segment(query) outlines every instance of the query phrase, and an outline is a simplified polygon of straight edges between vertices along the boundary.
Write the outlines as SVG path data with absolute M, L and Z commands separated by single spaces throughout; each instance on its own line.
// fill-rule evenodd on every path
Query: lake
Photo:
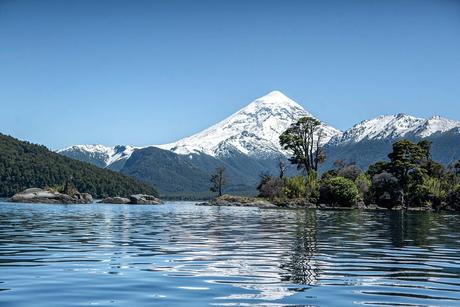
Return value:
M 460 306 L 460 215 L 451 213 L 289 210 L 225 207 L 199 207 L 192 203 L 170 202 L 161 206 L 0 204 L 0 306 L 271 306 Z

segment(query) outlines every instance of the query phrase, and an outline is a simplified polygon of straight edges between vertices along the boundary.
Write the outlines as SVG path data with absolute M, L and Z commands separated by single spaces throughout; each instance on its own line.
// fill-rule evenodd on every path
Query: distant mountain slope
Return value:
M 377 161 L 387 159 L 387 153 L 391 150 L 392 144 L 396 141 L 404 138 L 417 142 L 424 139 L 428 140 L 432 142 L 432 155 L 435 160 L 447 165 L 459 159 L 460 157 L 460 122 L 436 116 L 427 119 L 423 119 L 403 114 L 394 115 L 380 116 L 370 120 L 366 120 L 354 126 L 339 136 L 333 137 L 325 147 L 326 151 L 327 161 L 320 167 L 323 171 L 331 168 L 334 161 L 339 160 L 343 160 L 349 162 L 356 162 L 361 168 L 366 168 L 371 164 Z
M 259 179 L 259 174 L 264 171 L 276 172 L 276 160 L 270 159 L 257 159 L 235 152 L 233 156 L 220 159 L 201 153 L 197 154 L 182 155 L 166 150 L 154 147 L 146 147 L 146 148 L 135 150 L 132 155 L 127 161 L 121 172 L 126 175 L 141 179 L 157 187 L 161 194 L 165 196 L 179 196 L 191 198 L 202 198 L 209 197 L 213 194 L 209 191 L 210 183 L 209 178 L 216 168 L 223 166 L 226 168 L 226 174 L 228 185 L 226 188 L 226 192 L 237 194 L 255 194 L 257 183 Z
M 64 184 L 70 178 L 80 192 L 86 192 L 91 194 L 95 197 L 118 196 L 126 196 L 130 194 L 143 193 L 157 195 L 155 189 L 148 185 L 140 182 L 134 179 L 112 171 L 101 169 L 95 166 L 68 158 L 48 150 L 46 147 L 29 143 L 1 134 L 0 135 L 0 197 L 8 197 L 15 193 L 30 187 L 37 187 L 42 188 L 47 186 L 51 187 Z
M 440 117 L 441 116 L 434 116 L 428 119 L 417 118 L 406 114 L 399 114 L 395 115 L 389 115 L 379 116 L 373 119 L 363 121 L 342 133 L 331 138 L 328 145 L 341 145 L 353 143 L 358 143 L 363 141 L 382 140 L 387 140 L 398 139 L 406 137 L 419 138 L 426 138 L 436 133 L 443 133 L 460 126 L 460 122 Z

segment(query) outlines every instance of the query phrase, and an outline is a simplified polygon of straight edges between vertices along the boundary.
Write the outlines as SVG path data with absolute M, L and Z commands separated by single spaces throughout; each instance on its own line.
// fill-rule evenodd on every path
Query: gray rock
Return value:
M 129 199 L 130 200 L 130 204 L 148 204 L 157 205 L 162 204 L 162 201 L 154 196 L 150 195 L 142 194 L 134 194 L 136 195 L 131 195 Z
M 99 203 L 110 204 L 128 204 L 130 203 L 130 199 L 121 197 L 109 197 L 104 199 L 100 201 L 99 202 Z
M 73 197 L 68 195 L 57 192 L 35 188 L 30 188 L 16 194 L 9 199 L 10 202 L 23 203 L 36 203 L 59 204 L 86 204 L 92 202 L 92 197 L 90 194 L 84 193 L 83 194 L 79 193 L 75 194 Z

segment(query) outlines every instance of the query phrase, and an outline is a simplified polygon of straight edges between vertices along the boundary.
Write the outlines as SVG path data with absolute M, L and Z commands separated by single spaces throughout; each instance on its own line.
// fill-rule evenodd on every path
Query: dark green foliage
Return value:
M 404 195 L 397 178 L 391 174 L 385 171 L 381 172 L 372 176 L 371 193 L 371 202 L 375 203 L 381 206 L 389 208 L 399 205 L 403 205 L 403 195 Z
M 447 197 L 452 194 L 452 189 L 458 184 L 459 176 L 455 163 L 446 170 L 442 165 L 432 160 L 431 155 L 431 143 L 427 141 L 422 141 L 416 144 L 406 140 L 397 141 L 393 146 L 393 151 L 388 155 L 390 162 L 379 162 L 369 167 L 368 173 L 372 180 L 371 195 L 372 193 L 372 201 L 380 205 L 391 207 L 397 205 L 401 205 L 407 207 L 430 207 L 436 209 L 443 207 L 455 197 Z
M 451 190 L 447 196 L 447 203 L 454 209 L 458 211 L 460 211 L 460 185 L 457 185 Z
M 342 177 L 334 177 L 322 181 L 320 188 L 320 203 L 341 206 L 350 207 L 356 205 L 360 194 L 358 188 L 352 180 Z
M 404 191 L 407 192 L 411 184 L 416 180 L 420 180 L 422 175 L 427 170 L 423 167 L 428 162 L 430 153 L 429 152 L 429 143 L 423 141 L 417 144 L 411 142 L 407 140 L 401 140 L 393 144 L 393 151 L 388 156 L 390 160 L 388 167 L 389 172 L 393 174 L 398 180 Z
M 311 117 L 302 117 L 297 122 L 292 124 L 288 129 L 281 134 L 279 138 L 281 146 L 292 154 L 291 158 L 288 160 L 293 164 L 297 164 L 298 169 L 302 169 L 308 173 L 318 170 L 318 165 L 325 160 L 324 152 L 320 146 L 322 135 L 321 126 L 321 122 Z
M 0 197 L 8 197 L 27 188 L 34 187 L 41 188 L 63 186 L 70 181 L 73 186 L 81 192 L 89 193 L 98 198 L 112 196 L 127 196 L 131 194 L 140 193 L 150 194 L 156 196 L 157 194 L 154 188 L 146 184 L 112 171 L 101 169 L 93 165 L 68 158 L 48 150 L 46 147 L 21 141 L 11 137 L 0 134 Z

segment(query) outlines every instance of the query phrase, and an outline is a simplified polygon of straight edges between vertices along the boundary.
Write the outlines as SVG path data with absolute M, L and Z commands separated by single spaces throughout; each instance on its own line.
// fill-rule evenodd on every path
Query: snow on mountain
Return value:
M 253 101 L 244 108 L 222 121 L 196 134 L 173 143 L 153 146 L 183 155 L 203 153 L 218 158 L 223 158 L 241 154 L 256 158 L 271 158 L 285 153 L 279 144 L 279 135 L 301 116 L 313 116 L 296 102 L 278 91 L 274 91 Z M 460 134 L 460 122 L 436 116 L 426 119 L 419 118 L 404 114 L 378 116 L 373 119 L 362 121 L 343 133 L 336 129 L 323 123 L 322 125 L 323 135 L 322 143 L 329 145 L 353 144 L 368 140 L 392 140 L 407 137 L 425 138 L 437 133 L 443 133 L 449 131 Z M 121 169 L 126 161 L 137 148 L 130 146 L 120 146 L 108 147 L 101 145 L 75 145 L 57 152 L 72 158 L 92 163 L 101 167 L 109 167 L 116 170 Z
M 222 121 L 199 133 L 170 144 L 158 145 L 159 148 L 170 150 L 179 154 L 204 153 L 216 157 L 226 156 L 233 149 L 250 156 L 265 157 L 284 152 L 279 144 L 279 135 L 283 132 L 295 121 L 302 116 L 313 116 L 296 102 L 289 98 L 279 91 L 273 91 L 268 94 L 253 101 L 249 105 Z M 330 138 L 341 133 L 339 130 L 322 123 L 323 134 L 324 132 L 323 143 L 328 142 Z
M 415 129 L 414 132 L 417 136 L 424 138 L 436 133 L 442 133 L 451 130 L 455 128 L 460 128 L 460 122 L 438 116 L 434 116 L 424 121 L 424 123 Z
M 136 148 L 132 146 L 126 145 L 118 145 L 113 147 L 109 147 L 102 145 L 97 144 L 95 145 L 76 145 L 57 151 L 58 153 L 70 156 L 77 157 L 80 155 L 89 161 L 86 162 L 100 162 L 102 167 L 106 167 L 118 161 L 126 160 L 130 157 L 132 153 Z
M 404 114 L 398 114 L 396 115 L 387 115 L 379 116 L 373 119 L 363 121 L 346 131 L 341 135 L 337 135 L 330 140 L 329 144 L 334 145 L 356 143 L 366 140 L 393 139 L 402 138 L 408 136 L 412 136 L 424 138 L 439 132 L 445 132 L 456 127 L 460 127 L 460 122 L 436 116 L 426 119 L 418 118 Z

